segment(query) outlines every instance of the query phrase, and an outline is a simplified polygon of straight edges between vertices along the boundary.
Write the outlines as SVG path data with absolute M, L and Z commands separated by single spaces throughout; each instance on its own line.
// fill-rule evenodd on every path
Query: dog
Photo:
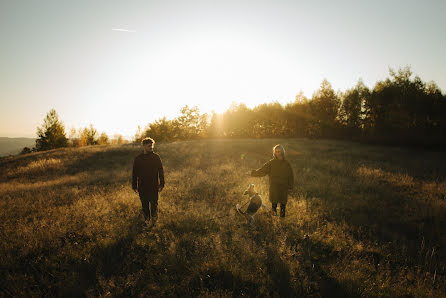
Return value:
M 253 225 L 255 220 L 254 217 L 257 212 L 260 208 L 260 207 L 264 207 L 265 209 L 269 210 L 262 202 L 260 195 L 256 192 L 254 188 L 255 184 L 249 184 L 248 188 L 245 190 L 244 195 L 248 195 L 250 198 L 248 207 L 247 207 L 246 211 L 242 211 L 240 205 L 238 204 L 236 205 L 236 209 L 238 213 L 239 213 L 245 217 L 249 224 Z

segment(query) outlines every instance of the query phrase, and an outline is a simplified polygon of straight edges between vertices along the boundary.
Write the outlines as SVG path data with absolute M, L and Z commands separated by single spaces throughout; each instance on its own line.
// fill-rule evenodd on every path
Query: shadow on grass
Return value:
M 373 247 L 380 252 L 363 250 L 351 250 L 354 258 L 363 260 L 374 265 L 377 272 L 383 272 L 383 265 L 388 265 L 390 274 L 395 279 L 404 270 L 416 273 L 419 279 L 423 279 L 427 276 L 433 276 L 430 281 L 432 283 L 446 276 L 445 266 L 446 252 L 443 248 L 446 244 L 446 232 L 443 228 L 446 224 L 446 206 L 443 202 L 440 194 L 435 193 L 435 188 L 428 193 L 423 187 L 423 183 L 432 184 L 443 181 L 445 176 L 444 158 L 438 158 L 435 152 L 425 164 L 413 159 L 412 153 L 402 150 L 401 156 L 397 156 L 393 159 L 387 155 L 378 165 L 373 161 L 364 162 L 369 165 L 371 175 L 377 173 L 377 177 L 359 177 L 354 175 L 365 165 L 353 166 L 349 177 L 351 185 L 340 177 L 338 181 L 331 176 L 334 182 L 343 183 L 342 191 L 351 193 L 339 193 L 331 192 L 329 187 L 316 190 L 307 196 L 321 198 L 308 200 L 310 209 L 320 213 L 321 220 L 334 223 L 352 236 L 352 238 L 368 247 Z M 445 289 L 439 281 L 433 287 Z
M 135 244 L 135 241 L 139 234 L 144 233 L 144 228 L 142 216 L 138 215 L 130 219 L 129 224 L 128 232 L 118 239 L 104 243 L 100 243 L 92 248 L 91 255 L 88 259 L 70 261 L 73 263 L 70 267 L 74 276 L 70 283 L 59 289 L 58 295 L 65 296 L 84 296 L 85 294 L 96 296 L 103 294 L 108 291 L 104 282 L 112 278 L 118 279 L 125 279 L 127 275 L 132 275 L 145 267 L 144 260 L 148 255 L 145 249 Z M 117 289 L 117 293 L 127 295 L 123 292 L 130 290 L 127 288 Z
M 280 297 L 293 297 L 297 293 L 293 293 L 293 290 L 291 286 L 290 272 L 288 264 L 283 261 L 278 254 L 278 250 L 271 246 L 266 248 L 266 262 L 267 272 L 272 282 L 273 289 L 277 291 Z
M 359 240 L 367 240 L 370 242 L 378 241 L 383 244 L 391 242 L 400 244 L 406 248 L 409 255 L 417 255 L 422 243 L 427 246 L 434 247 L 439 247 L 444 245 L 446 234 L 442 228 L 446 223 L 446 206 L 428 200 L 424 200 L 422 195 L 415 190 L 412 191 L 403 186 L 395 185 L 389 182 L 379 181 L 367 185 L 369 196 L 362 198 L 363 203 L 359 204 L 353 204 L 338 212 L 333 214 L 335 220 L 339 223 L 344 221 L 351 227 L 353 236 Z
M 291 297 L 311 296 L 334 297 L 351 297 L 360 296 L 355 287 L 350 285 L 342 284 L 327 273 L 322 265 L 326 266 L 337 261 L 340 257 L 339 252 L 335 251 L 334 247 L 321 242 L 313 240 L 300 234 L 292 234 L 286 233 L 286 245 L 291 249 L 292 257 L 299 264 L 297 268 L 290 269 L 290 263 L 280 251 L 284 250 L 279 248 L 279 244 L 284 235 L 279 232 L 275 231 L 270 227 L 260 226 L 249 231 L 248 233 L 253 245 L 260 247 L 264 247 L 266 254 L 264 262 L 270 287 L 268 294 L 270 296 Z
M 244 280 L 233 272 L 219 268 L 211 268 L 204 271 L 199 275 L 196 275 L 190 282 L 187 289 L 178 289 L 174 292 L 177 295 L 196 296 L 203 292 L 213 293 L 214 292 L 220 292 L 231 293 L 235 297 L 243 296 L 252 297 L 258 296 L 259 290 L 259 285 L 251 281 Z
M 446 160 L 444 153 L 413 149 L 358 145 L 346 147 L 347 143 L 323 145 L 316 143 L 311 145 L 313 149 L 312 153 L 315 160 L 302 161 L 302 164 L 311 169 L 306 178 L 310 182 L 315 168 L 320 172 L 316 174 L 326 178 L 323 186 L 316 184 L 305 192 L 307 198 L 320 198 L 309 200 L 310 210 L 317 210 L 326 221 L 335 223 L 340 226 L 347 225 L 347 230 L 354 239 L 370 244 L 391 248 L 393 258 L 404 258 L 407 265 L 419 264 L 420 251 L 427 248 L 434 249 L 438 259 L 446 259 L 446 252 L 440 248 L 446 246 L 446 232 L 443 228 L 446 224 L 446 207 L 441 190 L 441 184 L 446 177 Z M 423 184 L 434 185 L 431 190 L 424 189 Z M 375 260 L 381 257 L 369 256 Z M 321 174 L 328 171 L 329 175 Z M 438 182 L 439 188 L 435 188 Z
M 360 289 L 359 285 L 355 286 L 354 281 L 344 281 L 341 283 L 328 275 L 322 266 L 327 266 L 331 263 L 336 262 L 341 256 L 339 252 L 335 251 L 333 247 L 319 241 L 315 241 L 307 237 L 304 237 L 294 246 L 296 254 L 294 256 L 302 263 L 302 267 L 304 274 L 309 279 L 309 283 L 305 285 L 307 293 L 303 292 L 302 294 L 317 294 L 323 297 L 357 297 L 361 296 L 357 289 Z

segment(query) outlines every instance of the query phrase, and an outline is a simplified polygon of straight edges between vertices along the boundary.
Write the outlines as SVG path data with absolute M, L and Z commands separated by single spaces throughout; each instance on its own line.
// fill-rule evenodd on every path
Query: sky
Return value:
M 197 106 L 202 113 L 223 112 L 234 102 L 253 107 L 261 103 L 277 101 L 283 104 L 293 102 L 300 91 L 310 98 L 319 87 L 323 79 L 327 79 L 336 91 L 344 91 L 355 86 L 360 78 L 370 89 L 379 81 L 389 77 L 389 68 L 396 69 L 407 66 L 425 82 L 434 81 L 445 94 L 446 87 L 446 17 L 446 0 L 405 0 L 275 1 L 211 1 L 182 0 L 130 1 L 0 0 L 0 137 L 36 137 L 36 128 L 41 125 L 47 113 L 54 107 L 67 131 L 92 125 L 100 132 L 133 136 L 139 125 L 143 128 L 149 123 L 163 117 L 170 119 L 177 117 L 182 106 Z

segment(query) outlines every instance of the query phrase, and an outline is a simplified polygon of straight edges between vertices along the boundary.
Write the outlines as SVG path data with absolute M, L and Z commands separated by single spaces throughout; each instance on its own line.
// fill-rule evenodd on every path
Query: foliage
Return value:
M 438 125 L 441 121 L 439 115 L 446 116 L 446 98 L 442 96 L 438 89 L 432 85 L 428 88 L 424 82 L 418 77 L 411 80 L 412 73 L 408 67 L 397 71 L 390 70 L 391 78 L 378 82 L 375 87 L 367 103 L 369 122 L 368 128 L 371 134 L 385 136 L 420 136 L 424 134 L 435 134 L 440 135 L 446 128 Z
M 143 132 L 140 125 L 139 124 L 137 130 L 133 139 L 133 144 L 140 144 L 143 138 Z
M 339 113 L 339 119 L 341 123 L 346 131 L 346 133 L 354 136 L 360 134 L 360 132 L 364 127 L 366 120 L 366 116 L 367 116 L 365 108 L 367 102 L 369 102 L 370 91 L 364 84 L 360 79 L 357 84 L 354 88 L 347 90 L 342 96 L 342 101 Z
M 296 97 L 294 102 L 286 105 L 284 109 L 286 113 L 287 125 L 291 136 L 301 137 L 310 136 L 308 129 L 311 118 L 311 113 L 309 105 L 309 99 L 304 96 L 301 91 Z
M 142 134 L 138 134 L 136 139 L 140 140 L 145 137 L 151 137 L 157 141 L 168 141 L 192 139 L 202 138 L 205 137 L 209 127 L 207 114 L 200 114 L 198 107 L 190 107 L 186 105 L 181 110 L 181 115 L 172 120 L 167 120 L 165 117 L 150 123 Z
M 255 138 L 272 137 L 279 137 L 283 136 L 287 134 L 287 126 L 286 119 L 283 107 L 277 102 L 275 102 L 268 104 L 262 104 L 254 108 L 252 112 L 251 119 L 251 123 L 253 132 Z
M 218 138 L 223 137 L 223 115 L 216 113 L 213 110 L 209 126 L 207 132 L 208 137 L 213 138 Z
M 178 132 L 178 128 L 175 120 L 168 120 L 164 117 L 154 122 L 149 124 L 146 128 L 142 138 L 147 137 L 152 137 L 156 141 L 172 141 L 177 139 Z
M 374 88 L 370 90 L 360 79 L 354 87 L 343 92 L 336 92 L 325 78 L 310 100 L 300 93 L 296 96 L 295 101 L 284 106 L 276 102 L 261 104 L 251 109 L 242 103 L 233 103 L 228 110 L 220 114 L 213 112 L 211 116 L 201 115 L 197 107 L 191 108 L 186 106 L 181 109 L 181 116 L 171 120 L 164 118 L 149 124 L 143 134 L 138 133 L 138 139 L 143 136 L 151 136 L 158 140 L 169 141 L 202 138 L 239 138 L 243 137 L 262 138 L 286 137 L 335 138 L 344 138 L 368 142 L 439 147 L 446 147 L 446 97 L 433 82 L 425 83 L 418 77 L 412 79 L 411 69 L 407 67 L 396 71 L 389 69 L 390 78 L 377 82 Z
M 198 107 L 194 107 L 190 108 L 187 105 L 180 109 L 181 115 L 175 119 L 175 123 L 174 125 L 177 129 L 177 134 L 178 132 L 177 138 L 182 139 L 193 139 L 197 138 L 202 137 L 207 128 L 208 124 L 207 119 L 207 114 L 200 115 Z
M 244 103 L 233 103 L 225 113 L 200 114 L 199 108 L 186 105 L 181 108 L 179 116 L 171 120 L 164 117 L 150 123 L 143 129 L 139 126 L 133 142 L 138 143 L 145 137 L 151 137 L 158 141 L 166 141 L 189 140 L 207 138 L 263 138 L 286 137 L 343 138 L 375 143 L 425 146 L 429 147 L 442 148 L 446 147 L 446 97 L 434 82 L 425 83 L 417 76 L 412 79 L 412 71 L 407 67 L 396 71 L 389 69 L 389 78 L 377 82 L 373 89 L 369 89 L 360 79 L 354 87 L 343 92 L 335 92 L 328 80 L 324 79 L 319 89 L 308 99 L 301 92 L 296 97 L 295 101 L 284 106 L 277 102 L 265 103 L 249 109 Z M 59 121 L 55 110 L 50 110 L 42 127 L 38 129 L 37 150 L 46 150 L 67 145 L 63 124 Z M 121 135 L 110 141 L 104 132 L 99 137 L 97 130 L 91 126 L 78 131 L 73 128 L 70 132 L 70 145 L 74 147 L 98 144 L 121 144 L 125 142 Z
M 115 134 L 114 137 L 111 142 L 113 144 L 125 144 L 126 142 L 126 141 L 123 137 L 123 136 L 119 134 Z
M 72 147 L 79 147 L 81 145 L 80 142 L 80 135 L 79 135 L 77 130 L 74 127 L 70 129 L 69 140 L 69 145 Z M 78 131 L 81 132 L 81 131 L 82 130 Z
M 106 145 L 110 143 L 109 140 L 109 139 L 108 135 L 104 132 L 102 132 L 98 139 L 98 144 L 101 145 Z
M 325 79 L 321 83 L 320 89 L 314 94 L 310 103 L 310 109 L 312 116 L 310 123 L 311 129 L 313 136 L 322 137 L 329 137 L 334 135 L 337 124 L 337 119 L 340 102 L 338 97 L 335 93 L 330 83 Z
M 20 153 L 21 155 L 26 154 L 32 153 L 33 151 L 34 150 L 28 147 L 24 147 L 21 151 Z
M 223 114 L 222 121 L 222 135 L 226 137 L 244 137 L 253 136 L 252 132 L 254 119 L 253 113 L 245 104 L 241 103 L 237 105 L 236 103 L 232 103 L 231 107 Z
M 83 146 L 94 145 L 98 144 L 98 133 L 96 129 L 94 128 L 92 124 L 91 123 L 89 128 L 85 127 L 85 128 L 81 130 L 80 137 L 80 145 Z
M 67 139 L 65 133 L 65 129 L 63 123 L 59 120 L 57 112 L 52 108 L 47 114 L 42 126 L 37 128 L 37 134 L 38 138 L 36 140 L 36 150 L 39 151 L 48 150 L 67 146 Z

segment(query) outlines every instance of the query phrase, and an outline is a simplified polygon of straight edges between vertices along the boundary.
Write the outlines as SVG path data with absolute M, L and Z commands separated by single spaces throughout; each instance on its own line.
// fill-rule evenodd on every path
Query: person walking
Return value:
M 143 153 L 142 153 L 135 157 L 133 165 L 132 176 L 132 189 L 138 194 L 142 204 L 142 211 L 147 225 L 152 219 L 152 226 L 156 225 L 159 193 L 163 190 L 165 182 L 164 179 L 164 173 L 162 163 L 159 155 L 153 152 L 153 148 L 155 141 L 151 138 L 146 138 L 142 140 Z
M 273 159 L 267 162 L 259 169 L 251 171 L 250 175 L 254 177 L 262 177 L 268 175 L 269 177 L 269 197 L 272 207 L 273 212 L 277 214 L 277 205 L 280 204 L 280 217 L 285 217 L 286 207 L 288 196 L 288 192 L 294 187 L 294 176 L 292 168 L 289 162 L 285 158 L 285 151 L 282 145 L 278 144 L 273 147 Z

